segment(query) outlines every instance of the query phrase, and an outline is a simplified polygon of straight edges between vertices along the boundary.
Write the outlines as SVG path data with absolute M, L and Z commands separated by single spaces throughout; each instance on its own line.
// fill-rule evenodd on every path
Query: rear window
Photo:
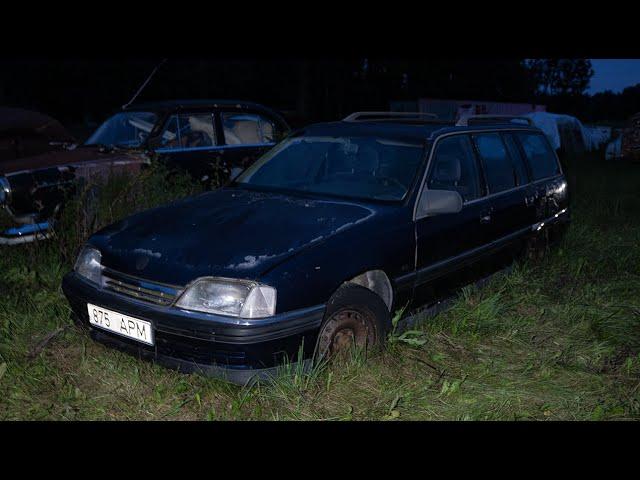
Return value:
M 554 176 L 560 173 L 560 169 L 554 153 L 545 138 L 541 134 L 527 133 L 518 133 L 517 135 L 529 164 L 534 181 Z

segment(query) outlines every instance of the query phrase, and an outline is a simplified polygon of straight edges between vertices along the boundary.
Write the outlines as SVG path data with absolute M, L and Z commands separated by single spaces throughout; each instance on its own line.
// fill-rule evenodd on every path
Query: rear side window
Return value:
M 524 185 L 529 182 L 526 162 L 521 153 L 512 134 L 504 134 L 503 138 L 508 151 L 517 177 L 518 185 Z
M 490 194 L 507 190 L 515 187 L 516 183 L 515 172 L 509 157 L 505 146 L 500 135 L 495 132 L 490 134 L 480 134 L 473 137 L 482 161 Z
M 274 122 L 264 116 L 257 114 L 224 112 L 222 115 L 222 121 L 226 145 L 250 145 L 270 143 L 275 142 L 278 132 Z
M 450 190 L 457 191 L 465 202 L 481 197 L 477 167 L 470 139 L 464 135 L 457 135 L 445 138 L 437 143 L 427 185 L 428 189 Z
M 517 136 L 521 144 L 531 170 L 534 181 L 554 176 L 560 173 L 560 169 L 554 153 L 545 138 L 541 134 L 529 133 L 518 133 Z

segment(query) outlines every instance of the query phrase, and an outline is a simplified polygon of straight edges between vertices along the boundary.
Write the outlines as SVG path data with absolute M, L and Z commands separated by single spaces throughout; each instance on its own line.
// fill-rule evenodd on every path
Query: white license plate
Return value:
M 94 326 L 104 329 L 141 342 L 150 345 L 154 345 L 153 332 L 152 327 L 150 322 L 138 319 L 91 304 L 87 304 L 90 322 Z

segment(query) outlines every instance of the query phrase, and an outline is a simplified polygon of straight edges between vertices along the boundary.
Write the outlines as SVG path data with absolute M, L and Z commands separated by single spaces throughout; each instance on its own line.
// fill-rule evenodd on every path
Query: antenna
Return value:
M 129 102 L 123 105 L 122 108 L 123 109 L 127 108 L 130 104 L 134 102 L 135 100 L 146 86 L 159 68 L 162 65 L 168 60 L 165 58 L 161 60 L 161 61 L 152 71 L 138 90 L 134 95 Z

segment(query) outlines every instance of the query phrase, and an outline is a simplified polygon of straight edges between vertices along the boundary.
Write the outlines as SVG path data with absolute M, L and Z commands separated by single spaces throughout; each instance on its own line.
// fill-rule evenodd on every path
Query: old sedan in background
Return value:
M 171 169 L 189 172 L 193 178 L 208 184 L 215 180 L 224 181 L 240 172 L 287 134 L 290 128 L 278 113 L 264 106 L 250 102 L 230 100 L 177 100 L 135 104 L 109 118 L 84 144 L 123 149 L 139 149 L 154 153 L 154 158 Z
M 15 225 L 0 232 L 0 244 L 23 243 L 48 236 L 53 222 L 67 195 L 96 178 L 102 178 L 115 172 L 137 173 L 143 166 L 156 162 L 164 164 L 171 171 L 186 171 L 206 187 L 223 183 L 240 172 L 271 147 L 290 130 L 288 125 L 276 112 L 261 105 L 249 102 L 222 100 L 175 100 L 131 105 L 110 117 L 81 145 L 67 145 L 68 148 L 0 163 L 0 204 L 10 215 Z
M 60 122 L 53 118 L 40 112 L 36 112 L 17 108 L 0 107 L 0 175 L 4 171 L 11 171 L 16 160 L 55 150 L 62 150 L 68 145 L 75 143 L 75 139 L 64 127 Z

